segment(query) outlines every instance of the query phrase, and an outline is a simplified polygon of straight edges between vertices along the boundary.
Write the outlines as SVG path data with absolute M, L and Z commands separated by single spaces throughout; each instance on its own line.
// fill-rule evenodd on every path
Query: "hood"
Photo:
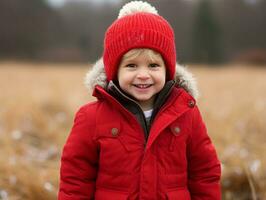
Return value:
M 108 81 L 107 83 L 107 78 L 105 72 L 104 66 L 103 59 L 101 58 L 93 65 L 91 70 L 88 71 L 85 77 L 85 85 L 88 89 L 93 90 L 97 84 L 98 85 L 102 87 L 102 88 L 107 89 Z M 183 88 L 192 96 L 196 99 L 198 98 L 199 94 L 196 81 L 194 77 L 186 68 L 187 67 L 182 66 L 177 63 L 176 62 L 176 66 L 175 81 L 176 81 L 178 86 Z

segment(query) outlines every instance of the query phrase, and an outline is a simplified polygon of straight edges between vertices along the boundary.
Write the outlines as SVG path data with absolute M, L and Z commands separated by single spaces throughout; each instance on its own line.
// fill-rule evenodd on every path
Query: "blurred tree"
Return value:
M 191 39 L 190 37 L 191 33 L 191 25 L 193 22 L 193 17 L 192 19 L 193 14 L 194 4 L 192 1 L 178 0 L 173 0 L 154 1 L 150 0 L 151 4 L 155 6 L 158 10 L 160 15 L 161 15 L 169 21 L 174 30 L 175 34 L 176 49 L 177 53 L 177 58 L 178 62 L 184 62 L 190 60 L 191 55 L 190 54 L 191 47 L 189 43 Z
M 223 29 L 223 47 L 225 50 L 225 56 L 227 60 L 232 60 L 236 56 L 240 54 L 255 48 L 266 49 L 266 37 L 265 39 L 266 31 L 266 11 L 265 13 L 266 5 L 266 0 L 254 0 L 250 1 L 246 0 L 217 0 L 215 4 L 215 11 L 219 19 L 220 24 Z
M 198 7 L 195 13 L 195 20 L 193 25 L 192 36 L 192 60 L 196 62 L 211 63 L 216 63 L 221 61 L 221 32 L 217 21 L 212 11 L 211 4 L 209 0 L 201 0 L 198 5 Z
M 84 61 L 94 61 L 101 56 L 103 49 L 103 42 L 104 34 L 106 29 L 116 18 L 118 7 L 114 7 L 118 5 L 103 4 L 103 3 L 99 5 L 91 3 L 85 2 L 86 1 L 77 3 L 68 1 L 63 7 L 58 10 L 67 28 L 68 38 L 66 42 L 69 47 L 78 49 L 79 52 L 82 57 L 81 60 Z
M 61 24 L 60 19 L 54 10 L 48 6 L 44 0 L 29 0 L 25 1 L 17 0 L 0 0 L 0 57 L 12 57 L 33 58 L 38 57 L 40 51 L 41 51 L 50 45 L 55 45 L 61 37 L 60 36 L 60 30 Z
M 66 4 L 58 10 L 67 28 L 68 37 L 66 41 L 68 48 L 76 48 L 82 56 L 82 61 L 88 61 L 86 60 L 94 61 L 101 56 L 103 49 L 103 44 L 104 34 L 108 26 L 117 18 L 119 10 L 125 3 L 131 0 L 125 0 L 114 4 L 105 2 L 99 3 L 84 1 L 76 2 L 72 1 L 66 2 Z M 162 16 L 169 20 L 175 31 L 176 35 L 176 43 L 178 54 L 178 61 L 182 60 L 189 59 L 189 55 L 187 51 L 187 44 L 190 38 L 189 38 L 192 19 L 192 15 L 191 2 L 180 0 L 165 0 L 163 1 L 154 1 L 150 3 L 160 10 L 159 11 Z
M 103 48 L 103 40 L 106 29 L 117 17 L 119 10 L 124 3 L 131 0 L 119 1 L 112 3 L 93 1 L 67 1 L 64 6 L 56 8 L 52 8 L 47 5 L 45 0 L 29 0 L 25 1 L 17 0 L 0 0 L 0 58 L 36 58 L 48 60 L 75 61 L 94 61 L 101 56 Z M 202 62 L 216 62 L 222 59 L 231 60 L 237 55 L 253 49 L 266 49 L 266 41 L 265 37 L 266 33 L 266 1 L 262 0 L 200 0 L 200 2 L 184 0 L 170 0 L 158 1 L 146 0 L 158 9 L 160 15 L 164 16 L 171 24 L 175 32 L 177 53 L 178 61 L 185 62 L 197 61 Z

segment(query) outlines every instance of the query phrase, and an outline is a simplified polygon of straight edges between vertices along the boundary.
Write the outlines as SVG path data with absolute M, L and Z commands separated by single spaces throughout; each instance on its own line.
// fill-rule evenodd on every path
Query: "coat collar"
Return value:
M 103 59 L 101 58 L 93 65 L 92 69 L 88 71 L 85 77 L 85 84 L 88 89 L 93 90 L 94 90 L 97 85 L 107 90 L 108 83 L 104 67 Z M 176 62 L 176 66 L 175 81 L 177 82 L 178 86 L 183 88 L 192 96 L 196 99 L 198 98 L 199 94 L 196 81 L 194 77 L 185 67 L 180 65 Z

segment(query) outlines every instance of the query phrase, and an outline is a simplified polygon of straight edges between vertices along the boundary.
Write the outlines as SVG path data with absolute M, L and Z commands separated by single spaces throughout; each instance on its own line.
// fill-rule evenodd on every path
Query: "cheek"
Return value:
M 122 77 L 122 70 L 119 68 L 118 67 L 117 74 L 117 79 L 119 83 Z
M 158 84 L 159 85 L 163 85 L 164 86 L 166 81 L 166 77 L 165 73 L 162 72 L 155 75 L 157 76 L 155 77 L 156 81 Z
M 124 80 L 123 71 L 122 70 L 118 70 L 117 76 L 117 80 L 120 86 L 121 82 L 123 85 Z
M 130 83 L 129 79 L 127 75 L 128 74 L 122 73 L 118 73 L 118 83 L 120 87 L 120 88 L 124 89 L 128 88 L 128 87 Z
M 166 81 L 165 83 L 165 78 L 163 79 L 161 78 L 157 80 L 157 90 L 160 91 L 162 90 L 165 85 Z
M 159 90 L 162 90 L 164 88 L 165 84 L 165 80 L 163 81 L 161 81 L 159 86 Z

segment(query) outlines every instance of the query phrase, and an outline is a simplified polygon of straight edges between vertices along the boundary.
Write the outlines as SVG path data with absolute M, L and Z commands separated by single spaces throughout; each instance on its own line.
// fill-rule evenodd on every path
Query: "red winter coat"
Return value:
M 134 115 L 127 110 L 114 98 L 101 87 L 96 86 L 94 93 L 98 101 L 85 105 L 77 112 L 72 130 L 64 147 L 61 163 L 60 187 L 58 200 L 86 200 L 90 199 L 101 200 L 197 200 L 220 200 L 220 163 L 207 132 L 194 98 L 182 88 L 174 88 L 166 102 L 160 110 L 153 122 L 150 131 L 148 140 L 146 141 L 142 128 Z

